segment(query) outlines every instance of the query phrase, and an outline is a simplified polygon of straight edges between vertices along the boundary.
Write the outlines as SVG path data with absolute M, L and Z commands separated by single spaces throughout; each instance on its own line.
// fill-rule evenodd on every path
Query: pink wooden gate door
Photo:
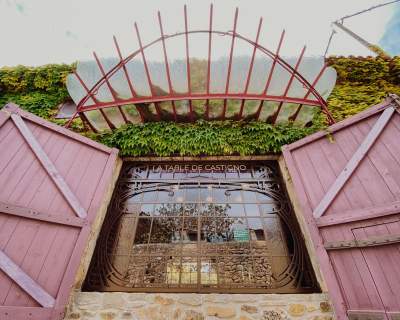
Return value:
M 400 139 L 400 104 L 397 96 L 391 96 L 383 103 L 371 108 L 360 114 L 330 127 L 328 132 L 320 132 L 285 147 L 284 158 L 294 184 L 295 191 L 306 219 L 322 272 L 338 319 L 400 319 Z
M 63 319 L 65 309 L 87 241 L 92 223 L 96 217 L 106 192 L 110 185 L 117 158 L 117 150 L 108 148 L 21 110 L 14 105 L 9 104 L 0 111 L 0 304 L 0 320 L 31 319 Z

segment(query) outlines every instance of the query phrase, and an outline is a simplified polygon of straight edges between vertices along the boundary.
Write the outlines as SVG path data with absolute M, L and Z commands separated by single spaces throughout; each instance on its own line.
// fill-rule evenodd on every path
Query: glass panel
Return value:
M 145 254 L 147 253 L 147 249 L 148 247 L 147 245 L 149 241 L 151 226 L 151 218 L 139 218 L 137 222 L 136 230 L 136 234 L 134 240 L 133 249 L 132 253 L 136 255 Z
M 216 257 L 212 257 L 206 258 L 206 257 L 201 259 L 200 268 L 200 283 L 204 285 L 211 286 L 216 286 L 218 282 L 218 277 L 217 270 L 218 266 L 216 262 L 217 262 L 217 258 Z
M 150 96 L 151 94 L 150 88 L 145 71 L 143 61 L 140 54 L 138 54 L 125 65 L 127 69 L 134 88 L 138 96 Z
M 241 204 L 229 204 L 228 207 L 227 213 L 229 217 L 234 217 L 245 216 L 244 206 Z
M 90 111 L 86 111 L 84 112 L 89 122 L 99 131 L 105 130 L 109 130 L 110 128 L 105 119 L 99 110 L 94 110 Z
M 229 86 L 229 93 L 241 93 L 245 91 L 245 87 L 250 65 L 253 50 L 253 46 L 247 42 L 239 38 L 235 39 L 234 55 L 232 61 L 232 65 L 230 81 Z
M 287 123 L 294 114 L 296 113 L 297 109 L 299 106 L 298 104 L 290 103 L 283 103 L 280 111 L 276 120 L 277 123 Z
M 105 114 L 108 118 L 114 125 L 117 128 L 125 124 L 125 122 L 120 111 L 117 107 L 112 107 L 110 108 L 104 108 L 102 109 Z
M 160 102 L 159 105 L 161 113 L 161 116 L 162 120 L 167 121 L 171 121 L 175 119 L 172 103 L 168 101 L 169 102 Z
M 249 84 L 248 93 L 257 94 L 262 94 L 266 85 L 271 68 L 272 62 L 271 58 L 267 56 L 263 53 L 257 50 L 255 59 L 253 67 L 253 71 L 251 75 Z
M 215 119 L 220 118 L 223 112 L 223 100 L 209 100 L 209 118 L 211 119 Z
M 207 71 L 208 63 L 207 65 L 208 51 L 208 34 L 190 34 L 189 37 L 190 70 L 191 88 L 192 93 L 206 93 Z M 196 51 L 192 45 L 196 47 Z
M 186 51 L 185 42 L 183 37 L 177 37 L 175 38 L 171 38 L 166 40 L 166 46 L 168 54 L 169 62 L 170 73 L 173 90 L 175 94 L 188 94 L 188 78 L 187 74 Z
M 192 102 L 192 106 L 194 113 L 195 119 L 200 119 L 204 118 L 206 110 L 206 100 L 193 100 Z
M 231 100 L 227 100 L 226 107 L 225 119 L 237 119 L 239 115 L 241 106 L 242 100 L 233 100 L 229 99 Z
M 123 105 L 125 106 L 121 106 L 121 108 L 125 114 L 127 119 L 131 122 L 135 124 L 143 122 L 141 120 L 141 118 L 139 112 L 138 112 L 136 107 L 133 105 Z
M 152 228 L 151 230 L 150 243 L 155 244 L 162 244 L 175 243 L 179 242 L 182 236 L 181 234 L 183 219 L 182 217 L 169 218 L 163 217 L 154 217 L 153 222 Z M 168 249 L 168 245 L 164 248 Z
M 278 102 L 264 101 L 263 104 L 262 108 L 260 113 L 259 120 L 263 121 L 267 121 L 270 117 L 274 115 L 278 108 L 279 103 Z
M 316 111 L 317 111 L 317 108 L 315 107 L 304 105 L 303 105 L 299 112 L 297 117 L 296 119 L 296 123 L 298 123 L 304 126 L 311 123 Z
M 180 282 L 182 287 L 189 287 L 193 285 L 197 285 L 198 281 L 198 258 L 196 257 L 183 257 L 182 259 L 182 263 L 180 269 L 181 274 L 180 275 Z
M 190 104 L 189 100 L 181 100 L 179 101 L 175 101 L 175 105 L 178 116 L 183 119 L 187 119 L 190 111 Z
M 254 118 L 256 115 L 258 111 L 261 101 L 257 100 L 246 100 L 244 104 L 243 115 L 244 118 Z

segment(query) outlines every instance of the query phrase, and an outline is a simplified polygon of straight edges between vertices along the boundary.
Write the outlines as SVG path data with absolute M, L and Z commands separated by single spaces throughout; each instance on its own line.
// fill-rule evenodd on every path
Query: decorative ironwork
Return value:
M 237 29 L 237 24 L 239 12 L 236 8 L 231 31 L 218 31 L 213 28 L 213 7 L 211 4 L 209 15 L 209 27 L 205 30 L 190 30 L 186 5 L 184 9 L 184 30 L 171 34 L 165 33 L 160 12 L 158 14 L 160 37 L 147 44 L 143 44 L 137 23 L 134 24 L 139 49 L 123 58 L 116 36 L 113 38 L 117 55 L 116 59 L 100 59 L 94 52 L 94 61 L 79 62 L 76 72 L 67 77 L 67 89 L 77 105 L 76 112 L 67 125 L 78 115 L 96 131 L 115 128 L 125 123 L 167 120 L 182 121 L 193 121 L 200 118 L 207 119 L 255 119 L 272 123 L 290 120 L 305 124 L 311 121 L 315 110 L 321 110 L 331 125 L 334 121 L 328 110 L 326 100 L 333 88 L 336 78 L 336 72 L 324 64 L 323 58 L 303 58 L 305 46 L 297 60 L 283 59 L 279 54 L 286 32 L 282 32 L 277 50 L 273 52 L 260 44 L 259 40 L 263 19 L 259 20 L 256 36 L 254 41 L 242 35 Z M 195 36 L 206 36 L 208 40 L 208 55 L 199 60 L 191 50 L 189 38 Z M 221 41 L 221 37 L 230 38 L 229 55 L 222 60 L 212 60 L 213 42 Z M 167 50 L 169 44 L 180 38 L 184 43 L 186 56 L 182 59 L 171 59 Z M 252 56 L 235 55 L 235 49 L 240 43 L 252 48 Z M 164 62 L 153 62 L 148 60 L 149 50 L 156 50 L 157 46 L 162 50 L 159 54 Z M 202 69 L 200 79 L 194 80 L 195 69 Z
M 124 166 L 101 232 L 85 285 L 85 290 L 122 291 L 208 292 L 308 292 L 317 290 L 316 282 L 310 268 L 302 237 L 281 183 L 276 164 L 272 162 L 163 163 L 137 164 L 127 162 Z

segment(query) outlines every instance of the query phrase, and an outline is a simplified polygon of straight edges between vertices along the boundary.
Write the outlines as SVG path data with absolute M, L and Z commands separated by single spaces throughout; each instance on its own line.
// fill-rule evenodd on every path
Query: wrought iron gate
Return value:
M 144 164 L 126 163 L 124 167 L 97 245 L 96 251 L 86 283 L 86 290 L 120 291 L 239 292 L 308 292 L 316 289 L 316 283 L 310 269 L 302 237 L 281 183 L 275 162 L 203 163 L 162 163 Z

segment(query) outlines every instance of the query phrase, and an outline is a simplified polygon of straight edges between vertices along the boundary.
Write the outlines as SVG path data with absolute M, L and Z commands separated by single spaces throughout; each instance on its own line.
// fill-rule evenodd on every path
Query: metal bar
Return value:
M 116 47 L 116 48 L 120 62 L 123 68 L 125 76 L 127 80 L 132 96 L 133 97 L 137 96 L 137 94 L 133 86 L 133 84 L 130 78 L 127 70 L 126 65 L 122 57 L 121 51 L 119 45 L 115 36 L 113 36 L 113 40 Z
M 248 89 L 252 72 L 257 48 L 258 46 L 259 37 L 262 25 L 263 20 L 264 19 L 260 18 L 257 31 L 256 37 L 255 44 L 253 48 L 253 51 L 249 68 L 246 81 L 244 93 L 245 95 L 248 91 Z M 240 109 L 239 118 L 242 118 L 245 100 L 244 98 L 241 103 Z
M 105 78 L 106 83 L 111 93 L 113 98 L 115 101 L 119 100 L 116 94 L 114 89 L 113 89 L 111 85 L 108 77 L 106 77 L 106 74 L 102 65 L 96 53 L 94 52 L 93 51 L 93 55 L 95 59 L 101 73 L 103 78 Z
M 55 303 L 55 299 L 35 281 L 28 275 L 16 264 L 0 249 L 0 269 L 28 294 L 37 302 L 42 306 L 48 308 L 53 307 Z
M 116 128 L 115 126 L 108 117 L 102 108 L 99 109 L 99 110 L 101 114 L 105 120 L 107 124 L 111 130 Z
M 85 114 L 85 112 L 81 112 L 80 114 L 79 112 L 79 115 L 83 123 L 86 123 L 94 133 L 98 133 L 98 131 L 95 127 L 89 120 Z
M 169 89 L 169 93 L 172 94 L 173 92 L 172 84 L 170 75 L 170 71 L 169 66 L 167 53 L 164 35 L 163 29 L 161 15 L 159 10 L 158 13 L 158 20 L 159 22 L 160 32 L 162 40 L 163 51 L 164 55 L 164 59 L 166 70 L 168 85 Z M 172 104 L 175 122 L 177 119 L 176 109 L 174 101 L 172 101 Z
M 164 34 L 163 29 L 161 15 L 159 10 L 158 12 L 158 19 L 159 23 L 160 31 L 162 42 L 163 49 L 164 59 L 166 70 L 168 85 L 169 89 L 169 93 L 171 94 L 173 90 L 172 88 L 172 84 L 170 75 L 170 71 L 168 62 L 168 58 L 166 48 Z
M 295 73 L 296 73 L 304 55 L 304 54 L 306 47 L 307 46 L 304 46 L 297 61 L 294 69 L 292 73 L 289 81 L 287 85 L 283 94 L 284 97 L 286 97 L 289 91 L 294 78 Z M 282 101 L 281 101 L 276 112 L 275 113 L 272 119 L 272 122 L 274 125 L 279 115 L 281 109 L 284 102 Z
M 343 31 L 358 42 L 363 46 L 375 54 L 379 56 L 391 57 L 390 56 L 390 55 L 384 51 L 384 50 L 379 47 L 378 46 L 379 49 L 376 48 L 377 46 L 369 42 L 354 32 L 343 25 L 343 23 L 340 23 L 336 21 L 337 22 L 333 22 L 333 26 L 334 25 Z
M 120 112 L 123 119 L 125 123 L 126 124 L 131 122 L 127 119 L 127 118 L 124 112 L 121 107 L 121 106 L 118 105 L 117 107 L 119 111 Z
M 75 75 L 82 86 L 87 93 L 88 96 L 93 99 L 94 102 L 97 103 L 99 102 L 94 95 L 88 88 L 83 80 L 75 70 L 73 72 L 74 76 Z M 78 107 L 77 105 L 77 111 L 80 111 Z M 83 108 L 83 105 L 82 106 Z
M 293 97 L 288 97 L 269 95 L 252 94 L 234 93 L 223 94 L 217 93 L 204 94 L 202 93 L 194 93 L 190 95 L 162 96 L 157 96 L 156 98 L 150 97 L 143 97 L 132 99 L 128 99 L 123 101 L 119 101 L 117 105 L 152 103 L 155 101 L 159 102 L 172 101 L 172 100 L 179 101 L 192 99 L 193 100 L 218 99 L 235 99 L 240 100 L 244 99 L 249 100 L 263 100 L 279 102 L 283 101 L 290 103 L 301 103 L 313 106 L 321 107 L 320 101 L 299 98 Z M 84 111 L 88 111 L 95 110 L 102 108 L 115 107 L 115 103 L 111 102 L 101 102 L 101 103 L 84 107 Z
M 228 65 L 227 77 L 225 90 L 225 94 L 227 94 L 229 90 L 230 79 L 232 63 L 233 52 L 234 50 L 234 46 L 236 35 L 236 31 L 238 15 L 238 8 L 235 9 L 234 22 L 232 36 L 232 37 L 229 60 Z M 226 110 L 227 106 L 227 101 L 228 100 L 224 99 L 223 111 L 222 115 L 222 119 L 225 119 Z
M 191 93 L 191 77 L 190 70 L 189 51 L 188 24 L 187 10 L 187 6 L 185 4 L 184 7 L 184 13 L 185 33 L 185 37 L 186 55 L 187 75 L 188 86 L 188 90 L 189 96 Z M 193 119 L 193 109 L 192 102 L 193 101 L 189 100 L 189 116 L 192 121 Z
M 135 90 L 132 82 L 129 76 L 126 66 L 125 62 L 122 57 L 121 51 L 116 38 L 117 37 L 113 36 L 114 43 L 116 47 L 118 55 L 124 71 L 125 76 L 127 80 L 132 96 L 132 98 L 137 97 L 137 94 Z M 141 110 L 135 106 L 138 112 L 142 122 L 143 123 L 145 122 L 144 115 L 143 115 Z
M 138 40 L 139 45 L 141 54 L 142 56 L 146 76 L 152 97 L 156 97 L 156 95 L 154 91 L 154 88 L 152 83 L 150 74 L 147 62 L 145 55 L 144 50 L 141 39 L 137 23 L 135 22 L 134 26 Z M 158 120 L 162 119 L 161 118 L 161 113 L 158 106 L 157 106 L 155 102 Z
M 323 66 L 311 85 L 312 88 L 315 88 L 316 85 L 322 76 L 324 72 L 328 66 L 327 64 L 323 64 L 325 65 Z M 303 105 L 304 104 L 300 104 L 296 112 L 292 117 L 292 120 L 295 121 L 296 121 L 298 115 Z M 311 88 L 310 87 L 304 97 L 304 99 L 307 99 L 311 92 Z
M 40 145 L 30 130 L 22 119 L 20 115 L 13 113 L 11 117 L 16 126 L 37 158 L 47 173 L 53 181 L 75 213 L 81 218 L 86 218 L 87 214 L 86 210 L 82 207 L 79 201 L 71 190 L 54 165 Z
M 342 20 L 358 15 L 375 9 L 381 7 L 398 2 L 400 1 L 400 0 L 394 0 L 392 1 L 391 1 L 377 5 L 371 7 L 367 9 L 365 9 L 361 11 L 356 12 L 356 13 L 345 16 L 337 20 Z
M 391 106 L 385 110 L 378 119 L 366 137 L 348 162 L 345 167 L 336 179 L 320 202 L 316 207 L 313 212 L 314 218 L 318 218 L 322 216 L 331 204 L 337 195 L 354 172 L 369 150 L 373 145 L 391 118 L 396 109 Z
M 213 15 L 213 4 L 210 4 L 209 26 L 209 32 L 208 51 L 208 57 L 207 76 L 207 87 L 206 91 L 208 95 L 210 92 L 210 87 L 211 67 L 211 59 L 212 39 L 212 35 Z M 209 119 L 209 101 L 207 98 L 206 103 L 206 119 Z
M 8 204 L 0 201 L 0 212 L 11 215 L 25 218 L 40 221 L 44 221 L 64 225 L 75 227 L 81 227 L 86 224 L 86 220 L 76 217 L 67 217 L 61 214 L 47 214 L 30 208 L 17 206 Z
M 268 89 L 270 85 L 272 77 L 277 61 L 279 57 L 279 53 L 282 45 L 285 33 L 285 30 L 283 30 L 281 34 L 281 36 L 278 45 L 271 68 L 271 69 L 268 76 L 266 84 L 263 91 L 263 95 L 267 95 Z M 261 101 L 257 112 L 256 115 L 256 119 L 258 120 L 260 115 L 263 104 L 263 101 Z

